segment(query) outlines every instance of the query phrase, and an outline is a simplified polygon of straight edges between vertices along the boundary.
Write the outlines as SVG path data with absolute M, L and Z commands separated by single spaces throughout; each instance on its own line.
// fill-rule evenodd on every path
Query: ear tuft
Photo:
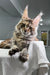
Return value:
M 27 5 L 25 9 L 28 9 L 28 5 Z
M 43 12 L 40 12 L 40 16 L 43 16 Z

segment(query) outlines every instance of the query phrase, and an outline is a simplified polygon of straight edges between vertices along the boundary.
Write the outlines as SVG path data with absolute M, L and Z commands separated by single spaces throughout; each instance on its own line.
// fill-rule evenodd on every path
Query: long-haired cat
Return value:
M 15 29 L 13 33 L 13 37 L 11 39 L 7 40 L 4 41 L 0 43 L 0 48 L 10 48 L 9 55 L 11 56 L 15 54 L 17 52 L 21 52 L 19 58 L 22 62 L 23 62 L 27 61 L 29 57 L 28 50 L 29 45 L 31 41 L 38 41 L 37 36 L 37 31 L 38 27 L 42 14 L 41 12 L 36 18 L 32 19 L 28 17 L 28 7 L 27 5 L 24 11 L 21 19 L 17 25 L 16 24 Z

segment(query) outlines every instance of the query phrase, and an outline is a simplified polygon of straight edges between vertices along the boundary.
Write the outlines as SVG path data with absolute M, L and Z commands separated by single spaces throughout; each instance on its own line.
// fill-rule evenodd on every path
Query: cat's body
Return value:
M 9 39 L 2 41 L 0 44 L 0 48 L 8 48 L 6 49 L 11 48 L 11 39 Z
M 15 30 L 14 30 L 12 39 L 11 39 L 4 41 L 0 44 L 0 48 L 8 48 L 12 47 L 11 48 L 9 52 L 9 56 L 10 54 L 11 56 L 15 54 L 17 52 L 21 52 L 19 58 L 22 62 L 26 62 L 24 61 L 28 60 L 29 56 L 28 52 L 28 48 L 31 41 L 38 41 L 37 36 L 37 31 L 38 25 L 42 15 L 40 14 L 34 19 L 30 19 L 28 16 L 28 7 L 26 7 L 23 14 L 22 18 L 16 26 L 15 25 Z M 6 43 L 5 44 L 5 42 L 6 42 Z M 9 47 L 9 46 L 10 46 L 11 47 Z

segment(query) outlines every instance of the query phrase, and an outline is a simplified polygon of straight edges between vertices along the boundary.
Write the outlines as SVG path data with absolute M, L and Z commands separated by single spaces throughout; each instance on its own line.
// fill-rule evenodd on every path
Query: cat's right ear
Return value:
M 23 19 L 27 19 L 28 17 L 28 5 L 27 5 L 23 13 L 22 18 Z
M 33 26 L 37 27 L 39 24 L 41 18 L 43 14 L 41 11 L 39 15 L 38 13 L 38 17 L 37 15 L 33 20 Z

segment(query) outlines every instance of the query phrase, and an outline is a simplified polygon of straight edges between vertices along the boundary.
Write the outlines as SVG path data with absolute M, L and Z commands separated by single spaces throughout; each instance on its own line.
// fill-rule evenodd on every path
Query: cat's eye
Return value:
M 25 27 L 25 24 L 23 24 L 22 23 L 21 28 Z

